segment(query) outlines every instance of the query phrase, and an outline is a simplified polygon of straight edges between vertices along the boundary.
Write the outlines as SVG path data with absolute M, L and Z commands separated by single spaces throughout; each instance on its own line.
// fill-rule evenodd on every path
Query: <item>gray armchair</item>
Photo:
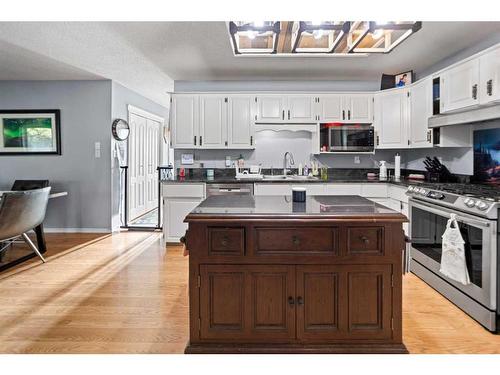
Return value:
M 40 225 L 44 221 L 50 190 L 50 186 L 42 189 L 31 190 L 15 192 L 5 192 L 0 200 L 0 242 L 4 241 L 9 242 L 21 236 L 35 253 L 36 253 L 44 263 L 46 261 L 38 249 L 33 243 L 26 233 L 31 230 Z

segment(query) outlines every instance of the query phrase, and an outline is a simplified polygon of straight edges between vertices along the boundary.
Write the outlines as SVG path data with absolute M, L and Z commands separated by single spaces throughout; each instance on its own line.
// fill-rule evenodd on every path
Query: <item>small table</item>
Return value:
M 38 249 L 41 253 L 45 253 L 47 249 L 46 244 L 43 227 L 43 223 L 33 229 L 36 235 Z M 0 271 L 13 266 L 31 258 L 35 255 L 30 253 L 29 255 L 22 257 L 0 267 Z M 49 199 L 59 198 L 60 197 L 67 196 L 68 192 L 65 191 L 61 192 L 56 192 L 49 194 Z M 12 191 L 0 191 L 0 203 L 3 194 Z

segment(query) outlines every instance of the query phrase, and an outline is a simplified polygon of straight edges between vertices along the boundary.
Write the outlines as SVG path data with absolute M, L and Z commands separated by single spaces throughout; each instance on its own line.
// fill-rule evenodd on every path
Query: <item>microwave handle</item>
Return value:
M 416 203 L 414 199 L 410 199 L 410 206 L 413 207 L 419 208 L 437 215 L 443 215 L 444 212 L 449 214 L 456 213 L 456 211 L 451 210 L 443 208 L 436 209 L 426 204 L 420 202 Z M 474 224 L 483 227 L 490 227 L 490 223 L 487 221 L 483 221 L 463 216 L 463 215 L 456 214 L 457 221 L 461 221 L 467 223 Z

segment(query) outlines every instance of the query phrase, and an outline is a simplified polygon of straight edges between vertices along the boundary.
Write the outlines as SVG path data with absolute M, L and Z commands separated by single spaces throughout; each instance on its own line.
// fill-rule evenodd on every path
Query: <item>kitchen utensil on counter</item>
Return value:
M 445 165 L 442 164 L 437 157 L 430 158 L 432 157 L 427 156 L 423 162 L 427 171 L 429 172 L 429 181 L 434 182 L 457 182 L 457 177 L 452 174 Z

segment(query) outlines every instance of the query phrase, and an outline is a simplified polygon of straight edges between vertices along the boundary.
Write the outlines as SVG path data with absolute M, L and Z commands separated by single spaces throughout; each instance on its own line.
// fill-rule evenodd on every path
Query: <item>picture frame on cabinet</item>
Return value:
M 413 70 L 408 71 L 404 72 L 394 75 L 394 87 L 404 87 L 413 83 L 414 79 L 414 75 Z
M 23 109 L 21 110 L 0 110 L 0 155 L 61 155 L 60 109 Z

